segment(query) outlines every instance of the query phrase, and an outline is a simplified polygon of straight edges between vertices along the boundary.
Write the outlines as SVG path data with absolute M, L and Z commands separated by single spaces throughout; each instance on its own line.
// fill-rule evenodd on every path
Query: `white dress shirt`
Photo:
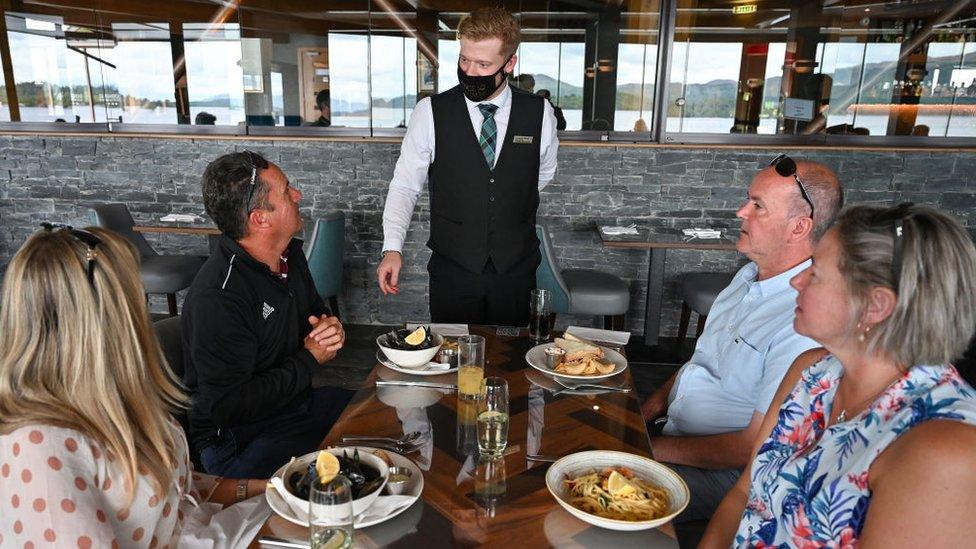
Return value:
M 428 169 L 434 160 L 435 148 L 435 132 L 433 114 L 430 98 L 423 98 L 414 108 L 401 147 L 401 151 L 388 192 L 383 215 L 384 244 L 382 250 L 401 251 L 417 199 L 428 179 Z M 555 114 L 549 100 L 545 100 L 540 140 L 540 162 L 538 184 L 540 190 L 551 181 L 555 173 L 558 145 Z M 498 106 L 494 116 L 497 132 L 495 163 L 499 157 L 505 140 L 512 102 L 512 91 L 507 84 L 496 98 L 476 103 L 464 97 L 476 138 L 480 137 L 483 116 L 478 108 L 480 103 L 490 103 Z

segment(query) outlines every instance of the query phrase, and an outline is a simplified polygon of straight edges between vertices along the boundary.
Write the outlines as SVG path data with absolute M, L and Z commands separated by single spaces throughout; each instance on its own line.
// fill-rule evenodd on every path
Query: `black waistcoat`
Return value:
M 459 86 L 432 97 L 432 108 L 435 131 L 435 155 L 428 171 L 431 215 L 431 230 L 428 245 L 434 252 L 445 256 L 472 272 L 481 273 L 490 257 L 498 273 L 504 273 L 538 251 L 539 244 L 535 232 L 536 214 L 539 202 L 538 184 L 543 103 L 543 98 L 512 87 L 511 110 L 503 145 L 496 145 L 496 163 L 493 171 L 489 168 L 474 131 L 463 94 Z

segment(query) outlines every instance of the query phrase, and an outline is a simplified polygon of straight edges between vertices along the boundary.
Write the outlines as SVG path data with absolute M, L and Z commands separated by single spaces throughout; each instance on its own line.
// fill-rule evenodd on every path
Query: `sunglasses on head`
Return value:
M 56 231 L 66 231 L 87 246 L 87 251 L 86 255 L 87 263 L 87 276 L 90 283 L 94 289 L 94 282 L 93 278 L 95 261 L 97 257 L 97 252 L 96 247 L 102 244 L 102 239 L 96 235 L 88 231 L 74 228 L 70 225 L 59 223 L 42 222 L 40 226 L 49 232 Z
M 268 169 L 268 164 L 266 160 L 249 150 L 246 149 L 242 152 L 247 156 L 249 164 L 251 168 L 251 174 L 247 198 L 245 204 L 245 212 L 249 214 L 252 209 L 250 205 L 253 197 L 256 181 L 257 183 L 257 169 Z
M 811 209 L 811 220 L 814 215 L 814 204 L 807 193 L 803 182 L 797 173 L 797 166 L 795 161 L 785 154 L 780 154 L 769 163 L 769 166 L 773 167 L 778 174 L 783 177 L 788 177 L 792 176 L 795 180 L 800 190 L 802 198 L 807 202 Z

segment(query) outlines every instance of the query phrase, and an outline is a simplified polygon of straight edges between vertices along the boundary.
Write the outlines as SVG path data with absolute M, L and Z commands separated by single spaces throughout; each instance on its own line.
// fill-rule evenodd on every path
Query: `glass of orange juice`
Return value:
M 458 339 L 459 354 L 458 389 L 459 399 L 477 399 L 480 394 L 482 381 L 484 377 L 485 347 L 485 338 L 478 335 L 466 335 Z

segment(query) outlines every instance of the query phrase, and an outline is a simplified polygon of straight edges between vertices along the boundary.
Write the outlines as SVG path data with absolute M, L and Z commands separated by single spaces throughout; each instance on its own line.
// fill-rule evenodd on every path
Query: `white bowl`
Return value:
M 391 348 L 385 345 L 388 334 L 383 334 L 377 337 L 376 342 L 388 359 L 399 366 L 405 368 L 418 368 L 427 365 L 437 353 L 445 340 L 441 335 L 431 332 L 432 340 L 434 345 L 429 348 L 418 350 L 400 350 Z
M 389 475 L 389 465 L 383 460 L 372 453 L 372 449 L 364 448 L 358 448 L 361 462 L 370 465 L 380 472 L 383 481 L 380 488 L 358 499 L 353 500 L 353 513 L 358 516 L 372 505 L 385 486 Z M 318 455 L 317 451 L 297 458 L 286 466 L 282 474 L 282 479 L 286 489 L 282 496 L 290 505 L 307 510 L 309 505 L 308 501 L 292 493 L 288 484 L 288 480 L 291 474 L 296 471 L 305 471 L 310 463 L 314 462 Z M 338 457 L 342 456 L 344 450 L 351 459 L 356 448 L 352 447 L 327 448 L 326 451 Z
M 550 466 L 546 475 L 546 486 L 557 501 L 563 508 L 576 517 L 595 526 L 619 531 L 634 531 L 655 528 L 666 523 L 685 509 L 690 499 L 688 487 L 681 477 L 671 469 L 651 459 L 623 452 L 598 450 L 580 452 L 563 457 Z M 580 510 L 569 503 L 569 491 L 563 482 L 567 478 L 573 478 L 594 471 L 599 472 L 606 467 L 628 467 L 641 478 L 651 484 L 665 489 L 669 492 L 671 506 L 666 516 L 656 519 L 644 521 L 629 521 L 605 518 Z

